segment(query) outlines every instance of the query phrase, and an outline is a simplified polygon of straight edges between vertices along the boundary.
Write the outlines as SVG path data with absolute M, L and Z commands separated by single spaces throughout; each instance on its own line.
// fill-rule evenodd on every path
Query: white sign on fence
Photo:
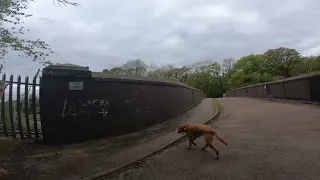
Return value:
M 82 92 L 83 88 L 83 82 L 69 82 L 69 90 L 81 90 Z

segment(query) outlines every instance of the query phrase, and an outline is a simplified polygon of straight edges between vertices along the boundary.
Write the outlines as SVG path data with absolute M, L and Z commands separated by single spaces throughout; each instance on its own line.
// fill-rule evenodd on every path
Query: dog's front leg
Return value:
M 198 137 L 196 137 L 193 135 L 189 137 L 189 141 L 195 146 L 196 146 L 196 143 L 193 141 Z
M 191 147 L 191 143 L 192 143 L 191 139 L 189 139 L 189 145 L 187 149 L 189 150 Z
M 193 140 L 194 140 L 193 136 L 189 136 L 189 145 L 187 149 L 189 150 L 191 148 L 191 144 L 194 144 Z

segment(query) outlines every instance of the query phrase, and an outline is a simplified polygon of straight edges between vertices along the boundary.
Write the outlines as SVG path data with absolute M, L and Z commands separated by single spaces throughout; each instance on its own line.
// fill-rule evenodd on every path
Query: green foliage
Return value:
M 115 76 L 123 75 L 124 73 L 123 69 L 120 67 L 115 67 L 109 70 L 107 69 L 102 70 L 104 71 L 102 72 L 110 75 Z
M 227 89 L 233 89 L 238 88 L 242 86 L 244 86 L 248 83 L 245 83 L 246 79 L 246 74 L 244 74 L 244 73 L 240 71 L 237 71 L 232 74 L 231 75 L 229 79 L 228 77 L 227 84 Z
M 273 76 L 268 70 L 267 68 L 267 64 L 265 60 L 261 54 L 250 54 L 250 55 L 240 58 L 234 65 L 234 72 L 227 79 L 226 89 L 230 90 L 231 89 L 237 88 L 248 85 L 270 81 L 272 80 Z
M 257 55 L 251 54 L 247 56 L 245 56 L 241 58 L 235 63 L 234 67 L 236 70 L 240 70 L 246 74 L 249 74 L 254 72 L 263 73 L 265 72 L 265 62 L 263 58 L 262 59 L 262 55 Z
M 115 75 L 135 75 L 149 77 L 155 77 L 168 79 L 181 82 L 204 91 L 207 97 L 220 97 L 228 90 L 237 88 L 253 84 L 261 83 L 307 73 L 316 71 L 320 71 L 320 56 L 315 56 L 303 57 L 294 49 L 282 48 L 268 50 L 263 54 L 251 54 L 243 57 L 236 61 L 235 59 L 231 58 L 224 59 L 221 64 L 213 61 L 202 61 L 181 67 L 175 67 L 170 65 L 159 67 L 154 64 L 148 66 L 141 60 L 136 60 L 130 61 L 121 66 L 103 70 L 104 73 Z
M 134 60 L 132 60 L 122 65 L 122 72 L 123 70 L 125 74 L 131 76 L 142 76 L 146 75 L 147 71 L 147 67 L 148 67 L 142 60 L 138 59 Z
M 281 47 L 276 49 L 271 49 L 264 53 L 263 57 L 265 60 L 268 71 L 275 75 L 281 75 L 279 76 L 289 77 L 292 75 L 292 71 L 302 60 L 302 58 L 299 52 L 294 49 L 293 49 Z
M 222 72 L 222 68 L 220 64 L 216 62 L 213 62 L 213 63 L 205 65 L 200 66 L 195 68 L 194 73 L 190 75 L 190 79 L 187 84 L 196 88 L 203 90 L 208 97 L 217 97 L 222 96 L 223 92 L 225 91 L 223 83 Z M 204 64 L 206 63 L 201 63 Z
M 110 75 L 119 75 L 136 76 L 143 76 L 147 75 L 148 66 L 142 60 L 138 59 L 134 60 L 132 60 L 127 62 L 120 67 L 115 67 L 109 70 L 108 69 L 104 69 L 103 72 Z
M 24 97 L 20 97 L 23 99 L 20 102 L 20 108 L 22 119 L 24 119 L 25 115 L 25 109 L 27 108 L 27 114 L 31 115 L 32 113 L 32 99 L 29 95 L 28 106 L 29 107 L 25 107 L 24 101 Z M 7 122 L 8 125 L 9 121 L 9 101 L 5 101 L 4 108 L 5 106 L 4 116 L 5 114 L 5 119 Z M 17 107 L 17 100 L 13 100 L 12 103 L 12 111 L 14 116 L 14 120 L 16 117 L 18 112 Z M 36 98 L 36 113 L 40 113 L 40 106 L 39 99 Z M 0 127 L 2 127 L 2 123 L 0 123 Z M 1 116 L 1 111 L 0 114 Z
M 183 68 L 175 68 L 171 69 L 166 72 L 165 72 L 164 76 L 165 78 L 173 80 L 183 82 L 181 83 L 185 83 L 188 79 L 191 73 L 190 71 L 191 69 L 185 66 L 181 67 Z
M 320 70 L 320 56 L 309 56 L 307 57 L 303 57 L 303 60 L 298 64 L 294 67 L 292 71 L 293 75 L 299 75 L 307 73 L 315 72 L 319 72 Z
M 147 72 L 147 76 L 149 77 L 160 78 L 168 78 L 166 77 L 167 75 L 167 71 L 168 73 L 171 69 L 175 68 L 171 65 L 170 65 L 159 67 L 154 64 L 151 64 L 148 68 Z

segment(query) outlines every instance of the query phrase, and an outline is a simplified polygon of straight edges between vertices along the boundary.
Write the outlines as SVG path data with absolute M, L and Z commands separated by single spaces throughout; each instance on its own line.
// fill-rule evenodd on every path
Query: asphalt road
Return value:
M 201 180 L 211 179 L 220 180 L 228 180 L 232 179 L 245 180 L 318 180 L 320 176 L 320 107 L 311 105 L 289 104 L 250 99 L 234 98 L 226 98 L 217 100 L 223 107 L 220 118 L 216 124 L 218 131 L 225 139 L 229 143 L 228 147 L 217 141 L 214 146 L 220 151 L 220 160 L 215 159 L 215 153 L 208 148 L 205 152 L 200 149 L 204 144 L 202 138 L 196 139 L 197 147 L 193 146 L 191 150 L 186 150 L 187 142 L 184 142 L 167 150 L 162 153 L 152 157 L 144 164 L 139 167 L 123 172 L 110 179 L 155 180 Z

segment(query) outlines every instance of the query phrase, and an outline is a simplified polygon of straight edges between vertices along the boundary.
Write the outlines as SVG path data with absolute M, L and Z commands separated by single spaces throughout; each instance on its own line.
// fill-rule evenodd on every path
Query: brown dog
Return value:
M 212 142 L 214 138 L 214 136 L 218 138 L 218 140 L 222 142 L 223 144 L 227 145 L 227 144 L 217 133 L 213 127 L 203 124 L 181 124 L 178 129 L 178 133 L 182 133 L 185 132 L 189 139 L 189 147 L 186 149 L 190 149 L 192 144 L 196 146 L 196 145 L 193 141 L 201 136 L 204 136 L 206 144 L 205 147 L 202 148 L 202 150 L 204 150 L 208 147 L 209 147 L 216 152 L 217 157 L 215 158 L 219 159 L 219 152 L 212 144 Z

